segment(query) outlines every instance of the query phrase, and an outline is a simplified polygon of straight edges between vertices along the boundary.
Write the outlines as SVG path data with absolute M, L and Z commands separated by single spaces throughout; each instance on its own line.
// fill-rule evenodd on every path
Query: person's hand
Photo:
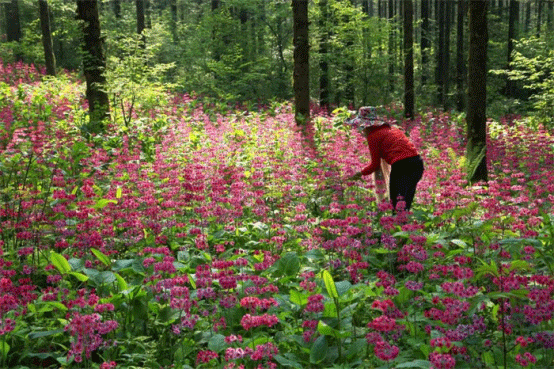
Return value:
M 362 173 L 361 172 L 357 172 L 357 173 L 350 177 L 348 179 L 352 181 L 356 181 L 361 179 L 362 175 Z

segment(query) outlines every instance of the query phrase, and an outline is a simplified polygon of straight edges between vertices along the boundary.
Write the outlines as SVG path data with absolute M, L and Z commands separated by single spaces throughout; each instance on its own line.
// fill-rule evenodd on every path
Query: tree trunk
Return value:
M 305 125 L 309 120 L 310 113 L 309 106 L 309 49 L 308 26 L 308 2 L 304 0 L 292 0 L 293 18 L 293 38 L 294 50 L 293 54 L 294 62 L 293 85 L 295 97 L 295 120 L 298 125 Z
M 6 28 L 7 38 L 7 42 L 19 42 L 21 38 L 21 34 L 20 21 L 19 11 L 18 0 L 12 0 L 9 2 L 5 3 L 6 20 L 7 24 Z M 18 61 L 22 60 L 22 56 L 20 52 L 16 49 L 14 53 L 14 59 Z
M 48 4 L 46 0 L 39 0 L 39 11 L 41 26 L 43 48 L 44 48 L 46 70 L 48 75 L 54 76 L 56 75 L 55 56 L 54 58 L 52 39 L 51 34 L 49 13 Z
M 145 28 L 145 7 L 144 0 L 137 0 L 135 1 L 136 9 L 136 18 L 137 32 L 138 34 L 142 34 L 142 33 Z
M 395 59 L 396 55 L 395 48 L 395 39 L 394 4 L 394 0 L 388 0 L 388 13 L 389 27 L 388 54 L 388 59 L 389 67 L 388 65 L 389 81 L 389 93 L 392 93 L 394 90 L 394 85 L 395 81 L 394 77 L 395 69 Z
M 177 10 L 177 0 L 171 0 L 170 4 L 171 16 L 171 23 L 170 25 L 172 34 L 173 42 L 177 43 L 178 39 L 177 28 L 177 21 L 178 17 Z
M 89 131 L 92 133 L 102 133 L 104 129 L 103 121 L 109 117 L 109 101 L 107 93 L 103 90 L 106 80 L 103 73 L 105 69 L 106 65 L 105 57 L 103 51 L 103 40 L 101 33 L 97 1 L 85 0 L 77 0 L 77 19 L 82 20 L 82 28 L 84 41 L 83 46 L 83 58 L 84 74 L 86 81 L 86 95 L 89 105 L 89 114 L 90 118 Z
M 112 0 L 112 4 L 114 13 L 116 19 L 120 19 L 121 17 L 121 0 Z
M 548 4 L 548 13 L 546 17 L 546 26 L 548 31 L 554 31 L 554 25 L 553 27 L 554 22 L 552 20 L 554 17 L 554 1 L 549 1 Z
M 456 67 L 457 75 L 456 79 L 457 81 L 457 98 L 456 105 L 458 111 L 464 111 L 466 106 L 465 93 L 465 83 L 467 75 L 465 54 L 464 29 L 464 25 L 465 15 L 467 10 L 466 5 L 466 0 L 458 0 L 457 25 L 457 69 Z
M 143 49 L 147 48 L 146 47 L 146 38 L 143 32 L 146 26 L 145 21 L 145 1 L 148 1 L 146 0 L 137 0 L 135 1 L 136 11 L 136 18 L 137 34 L 141 35 L 140 38 L 140 47 Z
M 427 67 L 429 60 L 430 36 L 430 24 L 429 20 L 430 0 L 422 0 L 421 9 L 421 16 L 422 20 L 421 27 L 421 62 L 422 68 L 421 81 L 422 85 L 426 85 L 427 81 Z
M 450 107 L 449 92 L 450 94 L 450 75 L 451 77 L 450 68 L 450 40 L 452 12 L 452 1 L 446 1 L 444 8 L 444 36 L 443 61 L 443 69 L 442 73 L 443 75 L 443 98 L 442 107 L 446 112 Z
M 345 56 L 345 63 L 344 67 L 345 71 L 345 84 L 344 97 L 348 104 L 354 106 L 356 105 L 355 98 L 354 70 L 355 61 L 353 57 L 347 54 L 349 56 Z M 346 34 L 347 39 L 346 42 L 346 48 L 351 49 L 354 43 L 353 38 L 351 31 Z M 351 22 L 349 15 L 345 15 L 343 21 L 347 24 Z M 351 5 L 353 0 L 350 0 Z
M 527 34 L 531 28 L 531 1 L 529 0 L 526 4 L 525 16 L 524 29 Z
M 519 2 L 516 0 L 510 0 L 509 9 L 508 39 L 507 48 L 507 69 L 511 70 L 512 55 L 514 48 L 514 41 L 517 37 L 517 29 L 519 14 Z M 515 97 L 516 93 L 516 85 L 514 81 L 508 77 L 506 81 L 506 85 L 505 92 L 506 96 L 511 97 Z
M 404 116 L 409 119 L 413 119 L 414 115 L 414 72 L 413 49 L 413 4 L 412 0 L 404 0 L 404 55 L 405 59 L 404 66 Z
M 466 151 L 468 166 L 468 178 L 471 183 L 488 180 L 486 160 L 486 102 L 487 52 L 488 37 L 487 20 L 487 8 L 488 2 L 480 0 L 469 0 L 469 39 L 468 82 L 467 136 L 467 144 Z
M 537 17 L 536 32 L 536 36 L 539 37 L 541 32 L 542 21 L 542 17 L 543 1 L 541 0 L 536 0 L 536 4 L 537 10 L 536 8 Z
M 445 29 L 444 25 L 445 21 L 445 2 L 440 0 L 436 0 L 436 17 L 438 32 L 437 42 L 437 46 L 435 78 L 435 82 L 437 86 L 437 99 L 438 105 L 444 105 L 444 97 L 445 93 L 444 88 L 444 65 L 445 57 L 444 59 L 445 47 Z
M 329 78 L 328 51 L 329 35 L 327 23 L 327 20 L 329 16 L 328 9 L 328 4 L 327 0 L 320 0 L 319 4 L 321 16 L 319 20 L 320 35 L 319 46 L 320 59 L 319 64 L 320 72 L 319 85 L 320 91 L 319 102 L 321 107 L 328 108 L 330 103 L 329 94 Z
M 151 29 L 152 27 L 152 21 L 151 12 L 152 14 L 151 8 L 151 4 L 150 0 L 144 0 L 144 8 L 145 26 L 146 28 Z

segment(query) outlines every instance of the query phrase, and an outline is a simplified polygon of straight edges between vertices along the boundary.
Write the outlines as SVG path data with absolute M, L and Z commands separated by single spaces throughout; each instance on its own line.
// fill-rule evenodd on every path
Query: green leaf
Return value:
M 218 353 L 223 351 L 224 350 L 225 350 L 228 345 L 225 341 L 225 336 L 224 336 L 220 334 L 215 334 L 209 339 L 208 344 L 208 348 L 213 351 Z
M 322 273 L 322 277 L 327 291 L 330 297 L 334 299 L 338 299 L 339 295 L 334 281 L 332 276 L 331 275 L 328 270 L 323 270 Z
M 116 192 L 116 198 L 119 199 L 122 197 L 122 188 L 118 186 Z
M 337 335 L 337 331 L 333 328 L 331 327 L 327 324 L 320 320 L 318 323 L 317 329 L 320 334 L 330 336 L 336 337 Z
M 349 281 L 340 281 L 335 283 L 336 288 L 339 296 L 343 296 L 345 293 L 349 291 L 352 285 Z
M 10 352 L 10 347 L 8 343 L 4 340 L 0 341 L 0 352 L 5 361 L 7 358 L 9 350 Z
M 396 365 L 395 368 L 413 368 L 430 369 L 432 364 L 428 361 L 424 360 L 412 360 L 414 361 L 407 362 L 400 364 Z
M 290 289 L 290 301 L 295 304 L 301 306 L 302 306 L 306 305 L 308 301 L 308 297 L 304 294 L 294 289 Z
M 52 263 L 61 274 L 65 274 L 71 271 L 71 267 L 69 263 L 65 258 L 64 256 L 53 251 L 51 251 L 50 258 L 50 259 Z
M 110 199 L 106 199 L 102 198 L 103 199 L 99 199 L 93 206 L 93 208 L 98 210 L 102 209 L 108 205 L 109 204 L 115 204 L 119 203 L 115 200 Z
M 316 339 L 316 340 L 312 346 L 311 350 L 310 351 L 310 363 L 313 364 L 317 364 L 322 362 L 325 358 L 327 354 L 328 350 L 328 345 L 325 336 L 321 336 Z
M 128 289 L 128 285 L 126 281 L 124 280 L 122 276 L 117 273 L 114 273 L 114 275 L 117 281 L 118 285 L 119 291 L 123 291 Z
M 283 257 L 279 260 L 279 270 L 283 275 L 292 277 L 297 275 L 300 269 L 300 261 L 296 252 L 289 252 Z
M 454 239 L 450 241 L 450 242 L 462 248 L 466 248 L 467 247 L 467 243 L 465 241 L 458 239 Z
M 91 249 L 91 251 L 97 258 L 97 259 L 105 265 L 108 266 L 110 266 L 111 262 L 110 258 L 106 255 L 100 251 L 96 249 Z
M 37 302 L 37 305 L 41 306 L 38 310 L 38 312 L 42 312 L 51 311 L 55 309 L 58 309 L 62 311 L 67 311 L 68 309 L 65 305 L 60 302 L 56 301 L 49 301 L 45 302 L 41 302 L 39 305 Z
M 57 334 L 63 333 L 66 330 L 62 329 L 56 329 L 58 330 L 43 331 L 37 332 L 33 332 L 29 333 L 28 337 L 29 339 L 33 339 L 38 338 L 51 336 Z
M 89 278 L 89 277 L 81 273 L 77 272 L 69 272 L 68 274 L 73 276 L 77 279 L 82 282 L 86 282 Z
M 296 357 L 292 354 L 287 354 L 288 358 L 282 355 L 276 355 L 274 358 L 281 366 L 286 367 L 290 367 L 298 369 L 303 369 L 303 367 L 299 362 L 295 361 Z

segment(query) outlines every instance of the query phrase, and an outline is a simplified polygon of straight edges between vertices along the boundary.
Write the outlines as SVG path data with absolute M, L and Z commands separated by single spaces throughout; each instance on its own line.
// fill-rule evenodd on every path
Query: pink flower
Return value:
M 216 359 L 220 356 L 215 352 L 210 350 L 205 350 L 203 351 L 199 351 L 197 355 L 196 362 L 197 365 L 201 363 L 208 363 L 212 360 Z
M 374 347 L 374 352 L 377 357 L 381 360 L 386 361 L 390 361 L 394 359 L 398 356 L 399 352 L 399 348 L 395 345 L 391 345 L 387 342 L 381 341 L 382 342 L 377 342 Z
M 429 356 L 429 361 L 433 364 L 432 368 L 435 369 L 451 369 L 455 367 L 456 363 L 455 359 L 450 354 L 446 354 L 434 352 L 432 352 Z

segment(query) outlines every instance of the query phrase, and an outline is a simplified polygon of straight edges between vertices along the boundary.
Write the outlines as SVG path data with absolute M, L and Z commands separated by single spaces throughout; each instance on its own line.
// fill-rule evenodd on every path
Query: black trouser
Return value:
M 400 200 L 404 201 L 406 210 L 410 210 L 415 194 L 417 185 L 421 178 L 424 170 L 424 166 L 421 157 L 419 155 L 409 158 L 403 159 L 392 164 L 389 183 L 390 197 L 394 209 L 396 209 L 397 203 Z

